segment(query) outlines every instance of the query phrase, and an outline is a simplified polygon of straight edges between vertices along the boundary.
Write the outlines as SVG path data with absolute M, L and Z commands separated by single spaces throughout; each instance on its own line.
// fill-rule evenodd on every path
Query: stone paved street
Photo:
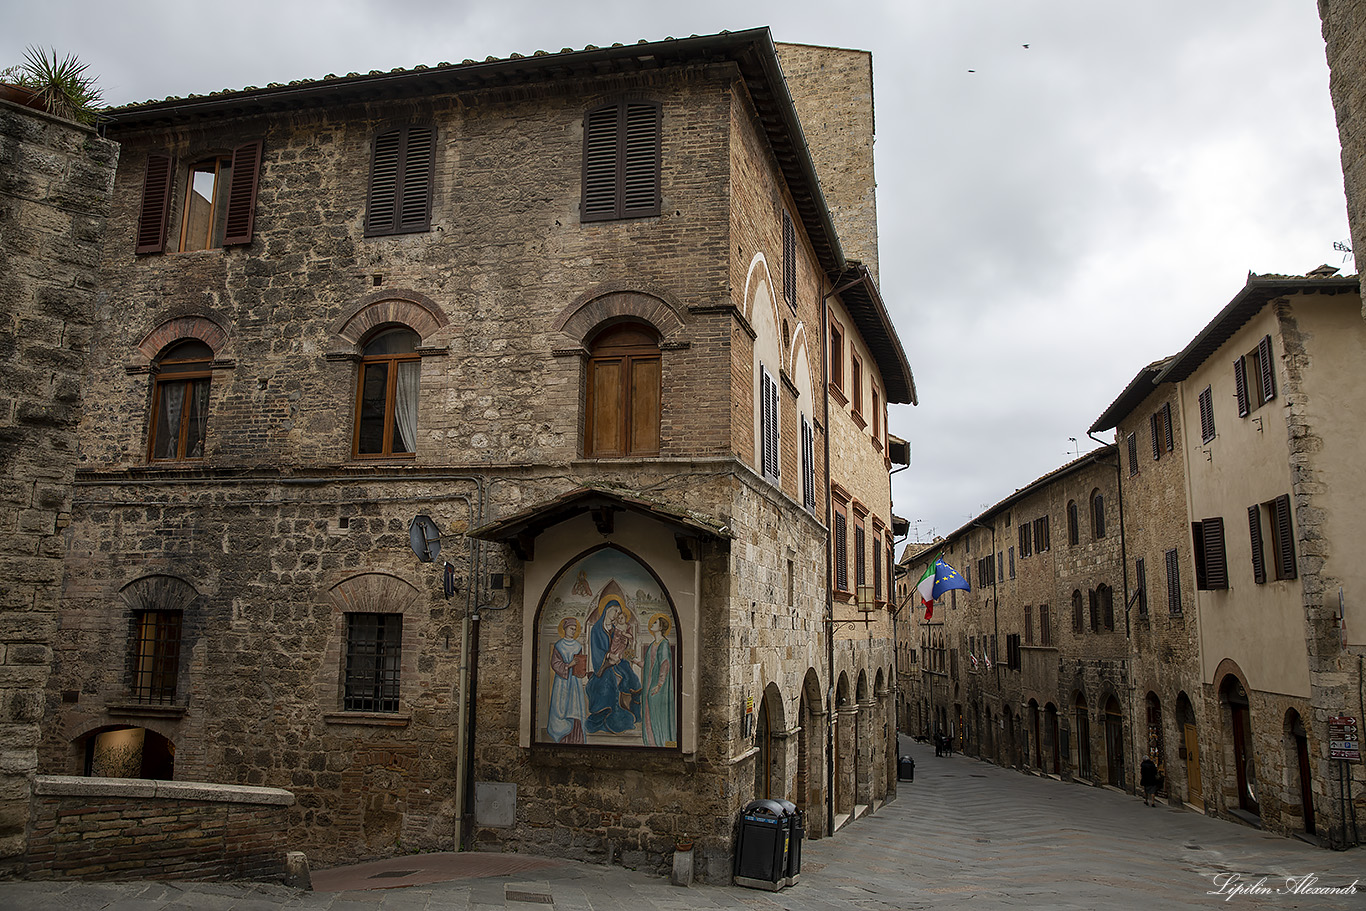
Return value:
M 672 887 L 664 880 L 622 869 L 527 858 L 504 860 L 502 875 L 469 876 L 405 887 L 402 880 L 423 881 L 422 857 L 401 858 L 378 867 L 353 870 L 352 880 L 366 885 L 365 890 L 301 892 L 277 886 L 230 884 L 100 884 L 0 883 L 0 908 L 21 911 L 167 910 L 236 911 L 283 908 L 301 911 L 425 911 L 429 909 L 552 908 L 576 911 L 678 911 L 700 908 L 790 911 L 992 908 L 1112 909 L 1181 909 L 1195 907 L 1337 909 L 1366 908 L 1366 850 L 1332 852 L 1185 810 L 1147 807 L 1137 798 L 1114 791 L 1019 775 L 961 755 L 936 759 L 931 748 L 916 743 L 905 750 L 917 760 L 915 782 L 901 784 L 899 799 L 833 838 L 805 843 L 801 882 L 778 893 L 731 887 Z M 1290 877 L 1318 876 L 1315 887 L 1341 887 L 1357 882 L 1355 895 L 1278 894 Z M 1271 894 L 1210 895 L 1219 876 L 1236 876 L 1241 886 L 1263 885 Z

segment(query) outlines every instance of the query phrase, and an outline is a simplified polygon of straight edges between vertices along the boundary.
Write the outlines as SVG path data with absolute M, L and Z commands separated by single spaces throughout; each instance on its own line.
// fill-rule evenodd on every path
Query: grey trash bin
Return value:
M 782 807 L 789 819 L 789 837 L 788 856 L 785 874 L 786 886 L 796 885 L 800 878 L 800 871 L 802 840 L 804 836 L 804 816 L 797 806 L 790 801 L 783 799 L 776 799 L 777 803 Z
M 910 756 L 900 756 L 898 763 L 898 780 L 913 781 L 915 764 L 914 759 Z
M 778 801 L 759 799 L 748 804 L 740 814 L 736 845 L 734 882 L 738 885 L 778 892 L 786 883 L 791 819 Z

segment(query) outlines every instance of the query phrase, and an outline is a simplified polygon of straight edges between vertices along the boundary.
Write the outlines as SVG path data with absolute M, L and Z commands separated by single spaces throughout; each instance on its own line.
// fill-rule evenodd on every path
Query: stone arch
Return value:
M 157 610 L 182 609 L 197 599 L 199 594 L 194 585 L 180 577 L 164 574 L 153 574 L 140 577 L 129 582 L 118 592 L 131 610 Z
M 1281 799 L 1284 821 L 1289 828 L 1311 835 L 1317 834 L 1317 824 L 1314 802 L 1313 786 L 1314 780 L 1312 758 L 1314 754 L 1310 741 L 1309 727 L 1304 722 L 1300 712 L 1294 707 L 1287 709 L 1282 727 L 1283 767 L 1286 771 L 1286 784 Z
M 808 833 L 813 837 L 821 837 L 826 833 L 824 756 L 825 752 L 826 708 L 823 703 L 823 691 L 815 668 L 807 668 L 798 699 L 798 740 L 795 791 L 796 803 L 805 816 Z
M 418 292 L 404 289 L 388 289 L 366 295 L 330 327 L 332 335 L 342 341 L 349 354 L 359 354 L 364 340 L 378 329 L 393 326 L 405 326 L 417 333 L 423 344 L 431 344 L 433 337 L 449 326 L 449 321 L 441 307 L 429 297 Z
M 329 593 L 338 609 L 344 612 L 378 613 L 383 612 L 403 612 L 416 602 L 421 593 L 414 585 L 395 575 L 377 572 L 367 572 L 353 575 L 339 582 L 330 589 Z
M 1124 714 L 1119 700 L 1112 690 L 1102 701 L 1104 717 L 1105 737 L 1105 757 L 1108 783 L 1113 786 L 1122 788 L 1126 786 L 1126 772 L 1124 758 Z
M 178 342 L 193 339 L 201 341 L 213 351 L 215 358 L 222 357 L 229 341 L 229 333 L 224 323 L 210 316 L 201 314 L 187 314 L 172 317 L 160 323 L 143 337 L 137 344 L 137 348 L 148 364 L 153 361 L 168 347 Z
M 760 699 L 756 722 L 755 745 L 758 749 L 755 766 L 755 798 L 782 798 L 787 794 L 786 773 L 787 766 L 785 745 L 787 736 L 783 698 L 776 683 L 770 682 L 765 686 Z
M 1224 769 L 1222 788 L 1227 805 L 1255 816 L 1261 816 L 1260 797 L 1253 729 L 1251 691 L 1241 670 L 1231 659 L 1225 658 L 1216 669 L 1215 684 L 1219 702 L 1218 707 L 1223 729 L 1221 749 L 1215 758 L 1221 758 Z
M 140 719 L 137 725 L 110 723 L 106 718 L 88 722 L 70 741 L 74 760 L 81 764 L 80 775 L 93 777 L 160 780 L 174 780 L 175 749 L 172 726 L 154 719 Z
M 562 310 L 552 322 L 552 328 L 564 334 L 573 345 L 584 347 L 591 336 L 612 323 L 631 320 L 647 323 L 658 332 L 664 345 L 679 342 L 678 338 L 685 326 L 682 307 L 672 295 L 659 288 L 647 286 L 601 285 L 582 294 Z
M 836 714 L 834 733 L 834 753 L 835 767 L 833 771 L 836 821 L 835 828 L 854 816 L 855 805 L 856 732 L 858 712 L 857 704 L 852 697 L 848 671 L 841 671 L 836 688 L 834 710 Z

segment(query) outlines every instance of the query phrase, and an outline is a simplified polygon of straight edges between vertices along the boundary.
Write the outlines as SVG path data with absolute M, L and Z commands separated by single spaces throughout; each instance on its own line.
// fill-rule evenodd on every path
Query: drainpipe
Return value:
M 835 816 L 835 757 L 834 724 L 837 720 L 835 706 L 833 592 L 833 542 L 829 536 L 833 534 L 833 515 L 830 468 L 829 374 L 829 297 L 839 289 L 833 289 L 822 298 L 822 321 L 821 332 L 822 354 L 822 396 L 822 416 L 825 429 L 823 445 L 824 455 L 824 476 L 826 491 L 826 511 L 827 545 L 825 549 L 826 568 L 825 605 L 826 655 L 827 665 L 827 722 L 825 726 L 826 740 L 826 836 L 833 836 Z

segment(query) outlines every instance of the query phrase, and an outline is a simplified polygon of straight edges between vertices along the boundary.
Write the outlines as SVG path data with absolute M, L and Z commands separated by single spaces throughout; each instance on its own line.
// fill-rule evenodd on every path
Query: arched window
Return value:
M 358 385 L 353 453 L 357 457 L 376 457 L 410 455 L 415 453 L 420 362 L 416 349 L 419 339 L 416 333 L 406 328 L 391 328 L 378 333 L 364 346 Z
M 658 455 L 660 449 L 661 357 L 657 334 L 645 324 L 630 322 L 613 325 L 602 332 L 592 342 L 587 374 L 587 406 L 585 414 L 584 455 L 594 458 Z
M 1099 489 L 1094 489 L 1091 495 L 1091 505 L 1093 532 L 1094 538 L 1102 538 L 1106 535 L 1104 499 Z
M 1080 633 L 1084 632 L 1085 626 L 1085 620 L 1082 593 L 1078 590 L 1074 590 L 1072 594 L 1073 628 L 1075 633 Z
M 153 399 L 153 417 L 149 443 L 149 457 L 151 461 L 169 461 L 203 459 L 210 386 L 210 368 L 214 352 L 208 345 L 196 338 L 174 344 L 155 362 L 156 378 Z

